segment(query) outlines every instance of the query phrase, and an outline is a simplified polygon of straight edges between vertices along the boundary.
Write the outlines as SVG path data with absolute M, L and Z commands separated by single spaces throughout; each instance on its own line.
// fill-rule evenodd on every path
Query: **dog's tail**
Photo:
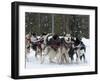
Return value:
M 44 42 L 47 46 L 49 42 L 49 40 L 48 38 L 53 35 L 52 34 L 52 33 L 50 33 L 46 35 L 44 39 Z

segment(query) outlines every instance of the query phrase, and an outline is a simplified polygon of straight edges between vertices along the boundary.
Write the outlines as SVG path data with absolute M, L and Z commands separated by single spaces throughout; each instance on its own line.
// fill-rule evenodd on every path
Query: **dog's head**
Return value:
M 58 39 L 60 37 L 56 34 L 54 34 L 53 37 L 54 40 Z
M 65 38 L 64 36 L 65 42 L 69 43 L 70 41 L 71 43 L 71 35 L 70 34 L 66 34 Z

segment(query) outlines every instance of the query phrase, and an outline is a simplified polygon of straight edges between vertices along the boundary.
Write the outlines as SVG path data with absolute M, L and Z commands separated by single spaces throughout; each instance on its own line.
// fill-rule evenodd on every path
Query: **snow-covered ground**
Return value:
M 25 57 L 27 57 L 26 61 L 25 65 L 26 63 L 26 69 L 30 69 L 39 68 L 49 68 L 62 67 L 67 67 L 80 66 L 88 65 L 90 62 L 90 56 L 89 49 L 90 51 L 89 44 L 89 39 L 87 39 L 83 38 L 82 40 L 86 46 L 86 53 L 85 54 L 86 58 L 86 62 L 84 62 L 76 63 L 76 61 L 75 59 L 73 63 L 66 64 L 68 63 L 64 64 L 50 63 L 49 62 L 48 56 L 45 56 L 44 61 L 44 62 L 45 63 L 41 64 L 39 59 L 37 60 L 35 57 L 35 50 L 34 52 L 31 48 L 29 55 L 28 53 L 27 56 Z M 76 58 L 76 55 L 74 55 L 74 58 Z M 39 58 L 39 56 L 37 57 Z

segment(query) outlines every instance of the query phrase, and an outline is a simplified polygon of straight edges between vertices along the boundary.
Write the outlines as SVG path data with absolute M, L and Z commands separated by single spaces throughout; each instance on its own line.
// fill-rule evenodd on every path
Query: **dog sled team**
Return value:
M 84 43 L 76 37 L 71 37 L 71 35 L 70 34 L 66 34 L 65 36 L 65 34 L 62 36 L 60 36 L 56 34 L 48 33 L 49 34 L 44 33 L 40 36 L 37 36 L 36 33 L 31 34 L 33 35 L 27 34 L 25 37 L 25 50 L 26 54 L 25 52 L 26 56 L 30 53 L 30 48 L 35 51 L 35 57 L 38 61 L 39 58 L 41 64 L 44 63 L 45 60 L 46 62 L 45 57 L 48 56 L 49 58 L 49 62 L 52 63 L 63 64 L 72 63 L 75 59 L 77 64 L 78 63 L 81 61 L 86 62 L 85 51 L 86 53 L 86 47 Z M 76 58 L 74 58 L 74 56 L 76 53 Z M 54 61 L 55 60 L 57 61 Z

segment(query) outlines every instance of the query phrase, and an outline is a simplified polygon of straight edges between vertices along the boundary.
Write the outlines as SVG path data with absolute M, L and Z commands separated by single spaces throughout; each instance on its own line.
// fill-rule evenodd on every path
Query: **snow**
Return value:
M 67 67 L 80 66 L 88 65 L 90 62 L 90 55 L 89 51 L 90 53 L 89 49 L 90 51 L 89 44 L 89 39 L 82 38 L 82 40 L 86 46 L 86 51 L 85 55 L 86 57 L 86 61 L 85 62 L 83 61 L 79 63 L 76 62 L 76 59 L 72 62 L 64 64 L 50 63 L 48 57 L 49 59 L 48 55 L 46 55 L 48 56 L 44 55 L 44 61 L 41 65 L 39 58 L 40 58 L 39 55 L 37 60 L 35 57 L 35 50 L 34 52 L 31 48 L 30 51 L 31 52 L 26 55 L 26 69 L 30 69 L 39 68 L 51 68 L 60 67 L 58 68 L 63 67 Z M 74 55 L 74 58 L 76 58 L 76 55 Z M 56 59 L 53 60 L 56 62 Z

